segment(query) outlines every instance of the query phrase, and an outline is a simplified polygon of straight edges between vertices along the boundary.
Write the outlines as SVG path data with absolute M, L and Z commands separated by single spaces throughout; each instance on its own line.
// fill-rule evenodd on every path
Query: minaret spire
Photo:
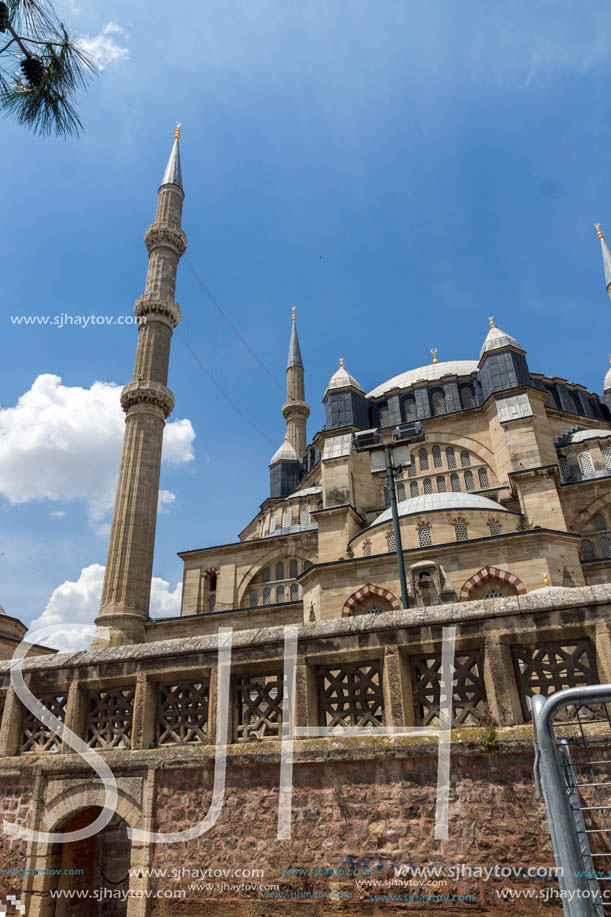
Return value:
M 155 221 L 145 232 L 145 243 L 149 253 L 149 263 L 144 294 L 135 303 L 134 311 L 139 323 L 133 379 L 122 391 L 121 404 L 126 414 L 125 431 L 100 609 L 96 624 L 109 628 L 111 645 L 144 641 L 144 626 L 149 614 L 162 445 L 165 422 L 174 407 L 174 397 L 167 385 L 171 336 L 182 315 L 174 296 L 178 262 L 186 249 L 187 241 L 181 226 L 183 198 L 178 126 L 172 149 L 159 191 Z M 101 635 L 93 640 L 93 647 L 106 645 Z
M 611 252 L 610 252 L 603 235 L 600 224 L 595 224 L 596 231 L 601 243 L 606 288 L 611 299 Z
M 304 370 L 296 324 L 295 308 L 292 312 L 292 323 L 287 366 L 287 402 L 283 405 L 282 412 L 287 424 L 287 438 L 302 462 L 306 446 L 306 427 L 307 419 L 310 413 L 310 408 L 305 399 L 305 391 Z

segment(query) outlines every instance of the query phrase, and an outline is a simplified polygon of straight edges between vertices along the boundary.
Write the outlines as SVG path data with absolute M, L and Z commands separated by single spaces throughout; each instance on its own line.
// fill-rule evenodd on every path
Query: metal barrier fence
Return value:
M 539 794 L 545 799 L 565 917 L 600 917 L 611 914 L 611 720 L 610 715 L 611 683 L 563 690 L 546 698 L 538 694 L 531 698 L 535 739 L 535 780 Z

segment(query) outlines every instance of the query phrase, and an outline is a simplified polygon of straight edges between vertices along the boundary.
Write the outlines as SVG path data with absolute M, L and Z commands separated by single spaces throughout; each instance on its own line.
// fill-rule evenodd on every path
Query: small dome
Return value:
M 517 340 L 492 324 L 480 352 L 480 361 L 485 353 L 500 349 L 506 346 L 513 346 L 521 350 L 523 350 Z
M 343 360 L 340 360 L 340 368 L 334 373 L 329 382 L 325 394 L 325 396 L 328 391 L 338 389 L 351 387 L 362 393 L 364 393 L 360 383 L 350 374 L 346 370 L 343 364 Z
M 458 492 L 448 492 L 414 497 L 398 503 L 398 512 L 400 517 L 414 515 L 443 510 L 482 510 L 496 513 L 509 511 L 497 503 L 487 498 L 477 495 Z M 376 518 L 372 526 L 391 520 L 392 516 L 390 507 Z
M 290 443 L 287 438 L 280 447 L 273 455 L 269 463 L 270 466 L 282 461 L 289 462 L 299 462 L 299 458 L 294 448 Z
M 395 389 L 402 390 L 414 385 L 418 382 L 427 382 L 439 380 L 447 376 L 467 376 L 477 372 L 478 366 L 477 361 L 469 360 L 461 360 L 457 361 L 448 361 L 433 363 L 401 373 L 382 383 L 367 394 L 366 398 L 375 398 Z

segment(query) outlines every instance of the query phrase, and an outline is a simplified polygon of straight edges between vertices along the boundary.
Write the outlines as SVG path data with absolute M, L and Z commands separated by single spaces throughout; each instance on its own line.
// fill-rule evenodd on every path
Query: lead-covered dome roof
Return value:
M 409 388 L 419 382 L 429 382 L 439 380 L 447 376 L 468 376 L 478 371 L 478 361 L 470 360 L 457 360 L 455 361 L 444 361 L 430 364 L 403 372 L 382 383 L 368 393 L 366 397 L 371 398 L 379 397 L 392 390 Z
M 401 517 L 445 510 L 472 510 L 493 512 L 497 514 L 501 512 L 506 513 L 511 511 L 489 499 L 478 495 L 457 492 L 450 492 L 417 496 L 398 503 L 398 512 Z M 374 520 L 372 527 L 392 519 L 391 510 L 389 507 Z

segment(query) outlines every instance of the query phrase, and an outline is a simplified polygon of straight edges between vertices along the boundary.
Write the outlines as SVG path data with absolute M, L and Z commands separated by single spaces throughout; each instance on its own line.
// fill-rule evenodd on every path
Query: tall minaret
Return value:
M 310 408 L 305 399 L 304 370 L 296 326 L 295 309 L 292 309 L 292 326 L 287 367 L 287 401 L 282 408 L 282 412 L 287 424 L 287 432 L 288 440 L 295 450 L 301 462 L 303 459 L 307 442 L 306 435 L 306 427 L 307 419 L 310 413 Z
M 147 229 L 144 239 L 150 256 L 144 295 L 136 301 L 134 311 L 139 322 L 138 337 L 133 380 L 122 389 L 121 404 L 126 414 L 124 439 L 100 610 L 95 624 L 110 628 L 110 645 L 140 642 L 144 640 L 144 626 L 149 614 L 162 445 L 165 422 L 174 407 L 174 397 L 167 384 L 171 336 L 181 317 L 180 307 L 174 298 L 177 266 L 188 245 L 181 227 L 183 194 L 179 147 L 180 125 L 178 125 L 172 150 L 159 190 L 155 222 Z M 108 645 L 101 635 L 93 639 L 92 648 Z
M 594 225 L 601 243 L 603 262 L 605 277 L 606 288 L 609 295 L 611 298 L 611 254 L 605 240 L 599 223 Z

